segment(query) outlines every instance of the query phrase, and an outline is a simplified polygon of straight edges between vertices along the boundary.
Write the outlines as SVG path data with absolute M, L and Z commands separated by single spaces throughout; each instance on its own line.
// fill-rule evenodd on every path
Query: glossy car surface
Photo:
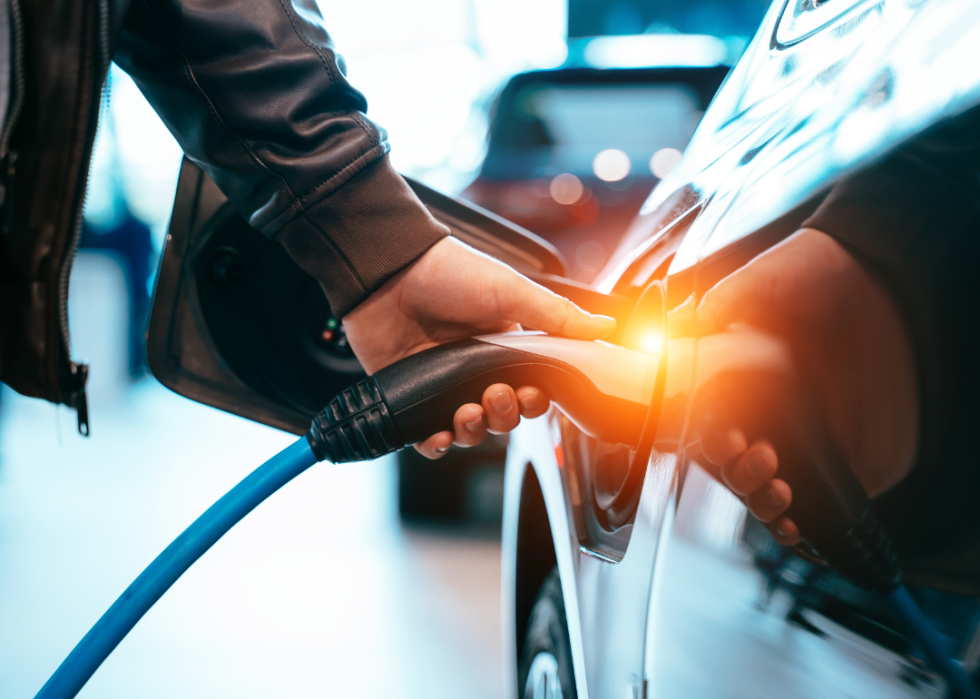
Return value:
M 561 680 L 561 697 L 720 697 L 943 696 L 943 685 L 921 667 L 907 637 L 875 598 L 781 551 L 737 499 L 715 481 L 689 456 L 656 452 L 648 463 L 638 505 L 630 523 L 612 527 L 602 505 L 621 483 L 630 455 L 624 447 L 594 441 L 556 412 L 521 426 L 511 438 L 505 486 L 504 553 L 504 649 L 514 697 L 546 696 L 547 677 L 574 676 L 574 689 Z M 679 165 L 654 190 L 596 283 L 601 290 L 636 300 L 652 282 L 665 283 L 669 307 L 699 294 L 759 253 L 793 232 L 837 180 L 868 165 L 928 127 L 980 103 L 980 5 L 963 1 L 776 0 L 746 52 L 708 110 Z M 923 597 L 937 601 L 932 613 L 947 620 L 953 650 L 971 670 L 977 666 L 976 603 L 971 598 L 931 591 Z M 556 605 L 538 592 L 557 568 L 568 644 L 528 652 L 528 632 L 538 623 L 542 603 Z M 942 589 L 944 580 L 923 574 L 919 581 Z

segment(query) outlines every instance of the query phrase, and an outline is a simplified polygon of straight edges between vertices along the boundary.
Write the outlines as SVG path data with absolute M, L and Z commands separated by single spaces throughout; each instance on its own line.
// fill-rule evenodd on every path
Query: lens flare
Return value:
M 662 349 L 662 343 L 663 339 L 661 334 L 657 332 L 647 332 L 640 337 L 640 347 L 644 353 L 659 354 Z

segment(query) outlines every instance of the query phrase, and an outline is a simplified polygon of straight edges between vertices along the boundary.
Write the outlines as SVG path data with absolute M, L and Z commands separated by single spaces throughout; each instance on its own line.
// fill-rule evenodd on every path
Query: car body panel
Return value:
M 598 289 L 635 298 L 650 280 L 665 274 L 669 306 L 703 294 L 713 284 L 798 228 L 836 181 L 875 162 L 929 127 L 980 104 L 980 5 L 962 0 L 833 0 L 779 0 L 772 5 L 756 37 L 713 101 L 678 166 L 654 189 L 597 282 Z M 666 697 L 845 696 L 941 696 L 943 687 L 910 664 L 908 640 L 874 599 L 839 578 L 780 560 L 768 578 L 767 546 L 747 534 L 753 525 L 742 505 L 689 459 L 672 459 L 666 495 L 645 483 L 637 517 L 622 562 L 572 553 L 580 543 L 570 502 L 570 484 L 553 453 L 569 447 L 556 432 L 521 426 L 514 435 L 508 464 L 535 469 L 547 504 L 562 516 L 548 515 L 556 544 L 566 551 L 557 558 L 564 588 L 575 606 L 567 621 L 585 667 L 575 667 L 580 697 Z M 504 509 L 505 537 L 519 537 L 514 514 L 521 500 L 521 481 L 509 478 Z M 822 599 L 786 623 L 814 575 L 821 579 Z M 963 618 L 975 618 L 960 649 L 976 662 L 975 602 L 963 597 Z M 517 594 L 513 576 L 504 580 L 505 601 Z M 636 620 L 642 617 L 645 634 L 638 640 Z M 765 593 L 767 580 L 776 580 L 771 599 Z M 639 648 L 643 648 L 642 668 L 635 667 Z M 627 580 L 629 570 L 643 580 Z
M 784 620 L 792 599 L 781 589 L 767 599 L 763 578 L 746 548 L 740 544 L 747 513 L 742 503 L 695 464 L 686 470 L 685 483 L 665 525 L 650 602 L 645 673 L 648 697 L 724 697 L 756 699 L 764 687 L 764 696 L 821 699 L 832 696 L 873 697 L 908 697 L 941 696 L 937 687 L 913 688 L 900 679 L 906 661 L 902 656 L 820 615 L 804 610 L 804 617 L 826 635 L 822 636 Z
M 670 214 L 669 200 L 680 190 L 688 187 L 702 204 L 710 200 L 707 215 L 692 230 L 675 261 L 674 272 L 688 267 L 790 210 L 939 121 L 964 111 L 980 102 L 980 67 L 975 46 L 980 45 L 980 6 L 967 0 L 897 1 L 836 0 L 826 6 L 840 7 L 821 31 L 782 50 L 773 45 L 786 6 L 795 6 L 797 0 L 773 3 L 759 31 L 713 101 L 678 165 L 650 196 L 599 281 L 608 289 L 642 245 Z
M 564 596 L 579 697 L 606 696 L 607 683 L 614 682 L 619 696 L 642 695 L 644 638 L 646 631 L 645 605 L 662 521 L 669 505 L 675 471 L 673 455 L 663 454 L 651 460 L 628 551 L 622 560 L 615 565 L 582 547 L 579 535 L 570 524 L 572 506 L 566 473 L 559 467 L 553 444 L 557 421 L 563 419 L 556 410 L 548 415 L 525 423 L 511 441 L 505 483 L 505 502 L 520 498 L 526 468 L 533 468 L 544 494 Z M 503 533 L 503 577 L 505 590 L 513 590 L 516 582 L 517 523 L 515 518 L 505 518 Z M 510 672 L 516 676 L 517 638 L 514 596 L 505 594 L 503 607 L 505 654 Z M 589 667 L 604 667 L 602 676 L 584 672 Z

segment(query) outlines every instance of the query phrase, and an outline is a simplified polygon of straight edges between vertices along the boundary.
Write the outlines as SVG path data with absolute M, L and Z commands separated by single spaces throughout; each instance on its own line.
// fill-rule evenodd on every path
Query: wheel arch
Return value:
M 554 540 L 542 489 L 534 468 L 529 462 L 524 467 L 516 535 L 514 601 L 514 640 L 517 659 L 522 655 L 525 632 L 539 589 L 557 562 Z

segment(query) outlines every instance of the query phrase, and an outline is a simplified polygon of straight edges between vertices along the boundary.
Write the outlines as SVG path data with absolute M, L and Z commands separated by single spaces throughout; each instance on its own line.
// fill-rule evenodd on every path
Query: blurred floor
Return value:
M 502 694 L 499 622 L 500 547 L 497 537 L 438 530 L 403 530 L 396 516 L 394 462 L 384 459 L 369 464 L 314 467 L 256 510 L 189 571 L 127 638 L 79 696 L 103 699 L 141 697 L 496 697 Z M 0 696 L 9 699 L 32 696 L 80 637 L 135 576 L 188 523 L 257 464 L 290 442 L 291 437 L 181 399 L 150 380 L 93 409 L 92 438 L 85 441 L 74 432 L 74 414 L 4 391 L 0 409 Z

